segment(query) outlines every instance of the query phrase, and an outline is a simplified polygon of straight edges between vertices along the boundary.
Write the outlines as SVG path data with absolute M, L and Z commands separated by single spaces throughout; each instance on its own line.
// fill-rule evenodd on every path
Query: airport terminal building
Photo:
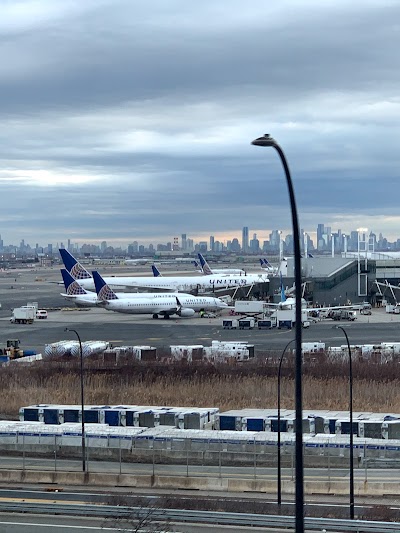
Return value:
M 377 276 L 377 266 L 375 260 L 359 260 L 354 258 L 317 256 L 310 258 L 303 258 L 301 263 L 304 297 L 311 304 L 317 306 L 324 306 L 347 305 L 368 301 L 375 306 L 379 300 L 377 293 L 375 281 Z M 283 279 L 283 283 L 286 290 L 294 285 L 294 260 L 291 256 L 287 261 L 287 275 Z M 270 292 L 276 300 L 276 294 L 280 292 L 280 277 L 271 277 L 270 286 Z

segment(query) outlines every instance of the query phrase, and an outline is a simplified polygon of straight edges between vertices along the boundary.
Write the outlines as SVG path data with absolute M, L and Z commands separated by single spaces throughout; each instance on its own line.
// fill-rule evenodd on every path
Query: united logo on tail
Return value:
M 92 277 L 88 271 L 65 249 L 59 249 L 61 257 L 66 269 L 72 276 L 75 280 L 84 279 L 89 279 Z
M 97 295 L 99 300 L 104 301 L 114 300 L 118 298 L 114 291 L 108 286 L 100 275 L 96 270 L 92 272 L 96 290 Z
M 87 294 L 87 293 L 71 275 L 66 269 L 61 269 L 61 272 L 63 279 L 66 291 L 66 294 L 72 296 L 83 295 Z
M 212 275 L 212 272 L 208 264 L 204 258 L 201 253 L 198 253 L 199 260 L 204 274 L 207 275 Z

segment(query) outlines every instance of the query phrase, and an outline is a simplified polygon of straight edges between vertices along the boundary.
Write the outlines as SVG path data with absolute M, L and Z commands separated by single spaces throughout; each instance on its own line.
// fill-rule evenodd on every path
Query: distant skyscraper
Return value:
M 232 252 L 240 252 L 240 246 L 239 242 L 237 238 L 233 238 L 230 247 Z
M 187 235 L 185 234 L 181 234 L 181 249 L 184 251 L 188 250 L 187 249 Z
M 281 238 L 281 234 L 279 230 L 274 230 L 270 233 L 269 238 L 270 246 L 273 251 L 275 251 L 279 250 L 280 242 Z
M 242 250 L 245 254 L 248 251 L 249 247 L 249 232 L 248 227 L 243 227 L 242 234 Z
M 215 239 L 213 235 L 211 235 L 210 238 L 210 251 L 214 251 L 214 247 Z
M 317 244 L 317 250 L 323 250 L 325 246 L 324 236 L 325 234 L 325 229 L 324 224 L 318 224 L 317 229 L 317 241 L 316 246 Z
M 100 249 L 102 253 L 104 253 L 107 247 L 107 243 L 106 241 L 102 241 L 101 244 Z M 68 249 L 70 249 L 70 243 L 68 240 Z
M 200 241 L 199 244 L 199 249 L 200 253 L 206 253 L 207 251 L 207 244 L 209 244 L 205 241 Z
M 253 238 L 250 242 L 250 251 L 253 253 L 258 253 L 259 251 L 259 240 L 257 239 L 257 235 L 255 232 L 253 235 Z

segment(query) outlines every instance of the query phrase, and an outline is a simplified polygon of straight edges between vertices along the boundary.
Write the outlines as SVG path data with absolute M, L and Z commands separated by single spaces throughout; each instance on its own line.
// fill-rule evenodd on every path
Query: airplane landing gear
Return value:
M 153 319 L 158 319 L 159 318 L 158 314 L 154 313 L 152 316 Z

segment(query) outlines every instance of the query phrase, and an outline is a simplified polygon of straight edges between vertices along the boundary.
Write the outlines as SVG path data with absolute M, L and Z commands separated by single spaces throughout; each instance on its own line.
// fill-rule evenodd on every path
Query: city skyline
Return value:
M 54 2 L 50 0 L 17 0 L 3 3 L 0 27 L 6 43 L 2 50 L 0 115 L 2 120 L 0 151 L 1 228 L 14 243 L 24 238 L 31 243 L 40 234 L 45 242 L 57 242 L 63 235 L 80 242 L 102 240 L 128 244 L 133 234 L 141 242 L 165 242 L 184 231 L 200 240 L 219 228 L 218 240 L 228 240 L 245 224 L 262 239 L 265 225 L 291 232 L 290 211 L 284 175 L 276 153 L 249 145 L 254 138 L 269 132 L 279 141 L 287 156 L 294 183 L 301 227 L 312 228 L 316 219 L 347 231 L 362 226 L 379 229 L 392 240 L 400 227 L 397 196 L 400 164 L 398 148 L 400 107 L 398 93 L 400 73 L 397 50 L 399 3 L 366 0 L 362 5 L 341 0 L 283 0 L 276 4 L 258 1 L 246 6 L 238 0 L 193 2 L 153 0 L 144 3 L 119 0 Z
M 283 252 L 292 253 L 293 243 L 292 234 L 275 229 L 268 232 L 268 238 L 261 239 L 259 234 L 247 226 L 244 226 L 241 231 L 241 239 L 238 231 L 231 239 L 224 241 L 218 240 L 218 232 L 199 239 L 193 238 L 186 233 L 182 233 L 162 243 L 158 242 L 142 243 L 132 238 L 125 247 L 106 240 L 79 243 L 70 239 L 57 241 L 57 243 L 48 243 L 45 247 L 37 242 L 34 246 L 22 239 L 19 245 L 11 243 L 6 243 L 0 234 L 0 252 L 13 253 L 17 252 L 50 253 L 57 253 L 59 247 L 66 248 L 71 251 L 96 250 L 101 253 L 106 253 L 113 249 L 121 251 L 129 255 L 136 255 L 142 253 L 154 253 L 158 251 L 203 252 L 238 252 L 246 254 L 259 253 Z M 361 237 L 365 239 L 365 247 L 371 251 L 377 251 L 400 250 L 400 236 L 392 241 L 382 234 L 366 228 L 359 228 L 345 232 L 340 228 L 333 228 L 322 223 L 318 223 L 315 233 L 301 229 L 300 233 L 302 250 L 325 252 L 335 250 L 336 252 L 357 251 Z

